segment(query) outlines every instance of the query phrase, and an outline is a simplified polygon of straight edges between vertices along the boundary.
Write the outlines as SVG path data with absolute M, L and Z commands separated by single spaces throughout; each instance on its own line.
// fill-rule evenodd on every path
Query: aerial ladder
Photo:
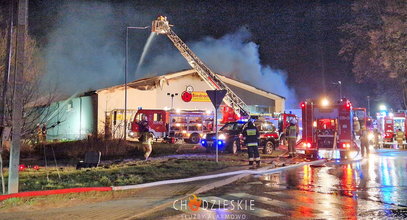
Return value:
M 166 17 L 160 15 L 157 19 L 152 22 L 152 32 L 159 34 L 163 34 L 167 36 L 173 43 L 187 61 L 191 67 L 195 69 L 200 77 L 214 90 L 226 90 L 227 92 L 224 98 L 224 102 L 228 105 L 233 108 L 238 115 L 249 116 L 249 110 L 248 106 L 244 103 L 242 99 L 235 94 L 212 70 L 208 68 L 200 58 L 194 54 L 194 53 L 174 32 L 171 28 L 172 25 L 170 25 Z

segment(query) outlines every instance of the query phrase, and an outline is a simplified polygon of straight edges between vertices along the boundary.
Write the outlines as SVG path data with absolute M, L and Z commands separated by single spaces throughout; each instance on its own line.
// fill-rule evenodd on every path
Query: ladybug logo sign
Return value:
M 194 90 L 192 86 L 188 85 L 190 86 L 187 86 L 185 91 L 182 92 L 181 97 L 184 102 L 189 102 L 191 101 L 193 96 L 192 94 L 193 90 Z
M 182 100 L 185 102 L 190 102 L 192 99 L 192 94 L 186 91 L 183 91 L 181 95 Z

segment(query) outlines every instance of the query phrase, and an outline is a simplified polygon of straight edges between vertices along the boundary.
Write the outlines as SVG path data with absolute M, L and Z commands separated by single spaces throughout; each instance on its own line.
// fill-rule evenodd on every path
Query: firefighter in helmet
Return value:
M 360 134 L 361 132 L 361 127 L 358 117 L 355 116 L 353 119 L 353 124 L 355 135 L 358 136 L 362 134 Z
M 255 168 L 260 166 L 260 157 L 258 148 L 259 140 L 259 131 L 252 121 L 250 120 L 245 126 L 242 133 L 244 138 L 244 142 L 248 149 L 249 163 L 249 165 L 252 165 L 254 169 Z M 256 164 L 253 163 L 256 162 Z
M 46 140 L 47 132 L 47 128 L 45 123 L 43 124 L 37 124 L 37 129 L 38 143 L 44 143 Z
M 286 129 L 286 136 L 288 140 L 288 143 L 289 157 L 294 157 L 296 152 L 295 147 L 297 138 L 299 131 L 299 130 L 296 124 L 298 122 L 294 119 L 292 119 L 291 121 L 290 119 L 290 124 Z
M 362 126 L 362 128 L 360 132 L 361 149 L 362 158 L 363 157 L 365 157 L 365 155 L 369 156 L 369 143 L 368 132 L 365 126 Z
M 398 129 L 396 133 L 396 139 L 399 149 L 402 149 L 403 147 L 403 142 L 405 138 L 405 136 L 404 132 L 400 129 Z

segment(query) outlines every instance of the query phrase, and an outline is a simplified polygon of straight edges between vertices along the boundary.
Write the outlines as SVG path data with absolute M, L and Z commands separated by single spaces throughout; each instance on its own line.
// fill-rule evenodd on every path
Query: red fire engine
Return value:
M 285 113 L 273 114 L 251 114 L 249 117 L 252 119 L 270 122 L 277 128 L 277 137 L 272 137 L 276 140 L 278 140 L 279 144 L 284 145 L 288 144 L 285 138 L 285 134 L 286 128 L 290 125 L 290 121 L 294 119 L 295 120 L 297 121 L 298 119 L 296 115 L 291 113 L 292 112 L 288 113 L 283 112 Z M 275 133 L 272 134 L 275 135 Z
M 406 130 L 407 132 L 406 116 L 407 116 L 405 112 L 395 112 L 397 113 L 379 114 L 377 115 L 378 129 L 378 131 L 382 134 L 383 138 L 383 143 L 381 143 L 385 146 L 388 145 L 392 145 L 396 143 L 395 140 L 395 135 L 398 129 L 400 129 L 405 133 Z
M 193 143 L 199 143 L 201 136 L 205 133 L 213 130 L 214 118 L 213 112 L 198 110 L 163 110 L 141 109 L 136 113 L 130 129 L 129 136 L 135 138 L 139 136 L 139 128 L 140 130 L 139 122 L 145 119 L 147 120 L 150 132 L 154 133 L 155 137 L 159 138 L 172 137 L 170 138 L 181 139 Z
M 302 113 L 302 139 L 297 144 L 297 151 L 302 151 L 310 157 L 317 158 L 317 157 L 324 158 L 342 159 L 347 158 L 353 158 L 357 155 L 360 148 L 356 140 L 353 128 L 353 116 L 352 105 L 350 101 L 346 99 L 340 99 L 337 103 L 331 104 L 326 100 L 319 103 L 309 100 L 301 103 Z
M 285 136 L 285 132 L 287 128 L 290 124 L 291 120 L 299 121 L 296 115 L 291 113 L 281 113 L 278 118 L 278 124 L 279 136 L 280 144 L 285 145 L 287 145 L 287 142 Z M 299 126 L 298 124 L 297 122 L 297 126 Z

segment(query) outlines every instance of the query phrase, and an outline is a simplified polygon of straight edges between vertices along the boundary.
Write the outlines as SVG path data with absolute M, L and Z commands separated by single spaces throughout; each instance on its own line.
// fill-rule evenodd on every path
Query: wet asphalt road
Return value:
M 367 158 L 354 162 L 329 162 L 322 166 L 306 166 L 277 173 L 252 177 L 198 196 L 203 200 L 209 201 L 209 207 L 195 212 L 182 212 L 173 210 L 163 219 L 291 219 L 303 218 L 309 219 L 407 219 L 407 151 L 381 150 Z M 239 210 L 229 205 L 223 206 L 222 202 L 213 205 L 219 201 L 226 200 L 228 204 L 233 200 L 246 202 L 252 200 L 255 208 L 245 207 Z M 224 210 L 223 207 L 232 210 Z

